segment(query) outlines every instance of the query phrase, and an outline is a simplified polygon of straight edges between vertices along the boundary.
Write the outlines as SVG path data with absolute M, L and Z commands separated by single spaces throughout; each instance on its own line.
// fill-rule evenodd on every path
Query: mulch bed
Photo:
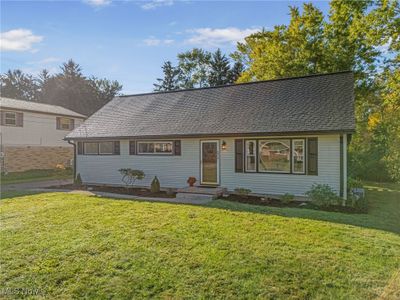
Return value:
M 250 195 L 246 196 L 234 194 L 231 194 L 227 197 L 222 198 L 225 200 L 243 203 L 258 205 L 277 207 L 299 207 L 300 204 L 305 202 L 297 201 L 293 201 L 286 204 L 280 201 L 279 199 L 275 198 L 266 197 L 252 196 Z
M 143 188 L 127 188 L 123 187 L 103 186 L 98 186 L 94 185 L 78 187 L 72 184 L 67 185 L 55 186 L 48 188 L 56 188 L 76 190 L 82 190 L 95 191 L 111 193 L 128 195 L 148 197 L 167 198 L 176 198 L 176 193 L 168 193 L 165 191 L 161 191 L 157 193 L 152 193 L 149 189 Z
M 246 196 L 235 194 L 231 194 L 227 197 L 222 198 L 225 200 L 249 204 L 265 206 L 274 207 L 291 207 L 311 209 L 325 211 L 333 212 L 350 213 L 354 214 L 355 213 L 364 213 L 366 212 L 361 212 L 356 209 L 352 207 L 346 206 L 333 206 L 333 205 L 326 207 L 319 207 L 309 202 L 305 201 L 292 201 L 288 203 L 284 203 L 276 198 L 265 197 L 253 196 L 250 195 Z

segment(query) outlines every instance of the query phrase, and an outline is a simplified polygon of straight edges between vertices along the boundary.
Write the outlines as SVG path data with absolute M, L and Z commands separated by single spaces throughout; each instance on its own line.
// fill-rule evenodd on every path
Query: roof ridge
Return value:
M 225 88 L 243 85 L 247 85 L 263 83 L 270 82 L 278 81 L 291 80 L 306 78 L 312 77 L 325 76 L 340 74 L 347 73 L 354 73 L 350 69 L 345 71 L 341 71 L 325 73 L 318 73 L 292 77 L 287 77 L 265 80 L 253 81 L 249 82 L 232 84 L 221 85 L 215 86 L 195 88 L 180 89 L 167 91 L 162 91 L 150 92 L 134 94 L 120 95 L 116 97 L 122 98 L 138 96 L 158 94 L 177 93 L 179 92 L 192 91 L 210 89 L 221 88 Z

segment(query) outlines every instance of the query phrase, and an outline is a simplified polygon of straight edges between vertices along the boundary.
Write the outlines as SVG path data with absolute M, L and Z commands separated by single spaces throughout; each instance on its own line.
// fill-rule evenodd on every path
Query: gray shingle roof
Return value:
M 32 101 L 19 100 L 10 98 L 0 97 L 0 108 L 5 109 L 21 110 L 28 111 L 39 112 L 43 113 L 59 115 L 75 117 L 80 118 L 86 118 L 86 116 L 60 106 L 45 104 Z
M 322 75 L 317 75 L 208 88 L 184 90 L 179 91 L 143 94 L 116 97 L 88 119 L 84 124 L 69 134 L 67 138 L 144 137 L 222 135 L 236 135 L 323 132 L 351 132 L 355 129 L 354 112 L 353 89 L 354 80 L 352 72 L 342 72 Z

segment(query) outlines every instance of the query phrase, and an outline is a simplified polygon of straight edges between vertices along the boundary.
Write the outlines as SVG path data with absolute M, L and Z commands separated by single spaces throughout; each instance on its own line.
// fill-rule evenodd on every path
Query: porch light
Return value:
M 224 152 L 227 148 L 227 145 L 225 141 L 222 141 L 222 145 L 221 146 L 222 150 L 224 150 Z

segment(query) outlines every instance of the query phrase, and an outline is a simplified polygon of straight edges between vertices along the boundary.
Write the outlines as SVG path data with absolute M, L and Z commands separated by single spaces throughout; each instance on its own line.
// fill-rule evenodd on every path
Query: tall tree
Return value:
M 212 54 L 210 62 L 210 73 L 209 77 L 208 82 L 210 86 L 214 86 L 223 85 L 231 83 L 231 73 L 230 62 L 228 58 L 223 54 L 222 53 L 220 49 L 216 49 L 218 50 Z
M 19 70 L 8 70 L 6 73 L 1 75 L 0 80 L 0 96 L 23 100 L 36 101 L 38 96 L 39 90 L 39 84 L 32 75 L 26 74 Z
M 311 4 L 304 4 L 302 14 L 297 7 L 290 7 L 291 20 L 289 24 L 276 26 L 271 30 L 264 30 L 246 38 L 244 43 L 239 43 L 238 48 L 233 56 L 236 60 L 244 63 L 246 67 L 238 81 L 242 82 L 338 71 L 351 70 L 355 73 L 355 91 L 357 132 L 351 145 L 351 162 L 360 162 L 353 170 L 359 170 L 358 175 L 376 176 L 380 172 L 378 179 L 387 178 L 387 169 L 383 164 L 384 159 L 389 154 L 385 151 L 391 147 L 386 138 L 391 131 L 387 129 L 392 127 L 393 123 L 389 126 L 380 121 L 383 107 L 383 99 L 392 92 L 385 90 L 390 81 L 380 79 L 382 71 L 388 63 L 385 57 L 396 56 L 399 50 L 395 45 L 399 40 L 399 1 L 366 1 L 332 0 L 330 4 L 330 10 L 328 16 L 324 18 L 323 13 Z M 360 169 L 360 166 L 369 164 L 369 172 Z M 382 56 L 382 48 L 387 48 L 387 44 L 391 44 L 388 51 Z M 391 74 L 396 68 L 391 68 L 386 74 Z M 372 173 L 371 169 L 380 170 Z
M 42 90 L 40 101 L 46 103 L 62 106 L 77 112 L 87 115 L 91 115 L 109 101 L 120 91 L 122 87 L 118 82 L 105 79 L 99 79 L 92 77 L 89 79 L 83 75 L 81 66 L 72 60 L 70 60 L 60 66 L 61 72 L 53 76 L 44 83 Z
M 181 88 L 186 88 L 205 87 L 209 86 L 209 81 L 211 54 L 210 52 L 197 48 L 195 48 L 190 51 L 178 54 L 178 66 L 181 73 Z
M 154 91 L 168 91 L 175 90 L 179 89 L 180 72 L 179 68 L 175 67 L 173 67 L 170 61 L 166 61 L 162 67 L 162 69 L 164 77 L 162 78 L 157 78 L 157 83 L 153 84 L 154 86 Z

